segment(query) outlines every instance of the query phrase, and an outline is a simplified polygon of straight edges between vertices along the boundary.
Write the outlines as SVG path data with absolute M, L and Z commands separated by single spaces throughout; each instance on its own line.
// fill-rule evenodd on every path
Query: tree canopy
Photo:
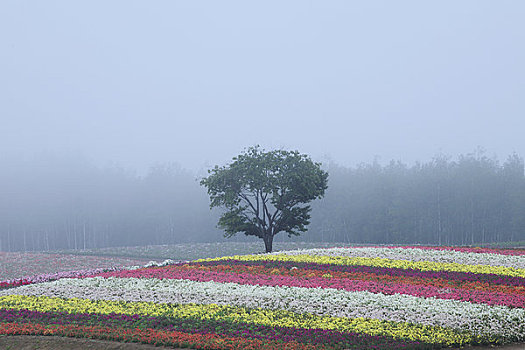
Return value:
M 220 207 L 226 209 L 218 221 L 218 227 L 224 230 L 227 238 L 239 233 L 243 233 L 248 236 L 255 236 L 264 240 L 266 252 L 272 252 L 273 238 L 280 232 L 286 232 L 289 237 L 305 232 L 309 223 L 311 207 L 307 204 L 315 199 L 322 198 L 327 187 L 328 173 L 322 170 L 319 163 L 313 162 L 308 156 L 295 151 L 280 150 L 264 151 L 257 146 L 248 148 L 245 152 L 234 158 L 231 164 L 221 167 L 217 166 L 209 171 L 209 176 L 201 180 L 201 185 L 206 187 L 211 200 L 210 207 Z

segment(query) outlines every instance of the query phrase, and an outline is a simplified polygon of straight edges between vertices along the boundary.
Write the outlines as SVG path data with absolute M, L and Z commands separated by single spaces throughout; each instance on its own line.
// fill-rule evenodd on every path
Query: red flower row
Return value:
M 232 349 L 255 350 L 263 348 L 265 349 L 286 350 L 308 350 L 319 349 L 319 347 L 311 345 L 294 342 L 283 342 L 254 339 L 248 339 L 237 337 L 222 337 L 212 334 L 192 334 L 174 331 L 168 331 L 152 329 L 144 329 L 116 328 L 93 326 L 71 325 L 45 325 L 34 323 L 0 323 L 0 334 L 7 335 L 34 335 L 57 336 L 76 337 L 107 340 L 123 342 L 137 342 L 159 346 L 168 346 L 198 349 Z M 331 349 L 331 347 L 322 347 L 325 349 Z

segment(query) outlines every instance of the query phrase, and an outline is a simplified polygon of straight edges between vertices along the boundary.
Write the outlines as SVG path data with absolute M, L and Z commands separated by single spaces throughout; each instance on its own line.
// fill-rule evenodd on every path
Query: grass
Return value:
M 141 259 L 170 259 L 180 261 L 193 260 L 203 258 L 209 258 L 232 255 L 236 255 L 260 253 L 264 252 L 264 245 L 262 241 L 258 242 L 235 242 L 198 243 L 191 243 L 168 245 L 157 245 L 126 247 L 115 247 L 95 249 L 54 251 L 49 253 L 54 253 L 78 255 L 87 255 L 102 256 L 121 257 Z M 323 242 L 274 242 L 274 251 L 315 248 L 321 248 L 339 246 L 345 246 L 345 243 Z

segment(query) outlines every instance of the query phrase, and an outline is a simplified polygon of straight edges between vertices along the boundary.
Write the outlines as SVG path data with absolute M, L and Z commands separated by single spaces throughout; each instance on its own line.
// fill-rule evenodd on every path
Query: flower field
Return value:
M 485 344 L 500 344 L 525 341 L 525 251 L 508 249 L 440 247 L 344 247 L 288 250 L 269 254 L 241 255 L 201 259 L 183 263 L 159 264 L 141 268 L 84 270 L 65 274 L 53 279 L 30 280 L 24 285 L 6 284 L 0 291 L 0 334 L 27 334 L 84 337 L 199 349 L 432 349 Z
M 29 280 L 36 279 L 40 282 L 51 279 L 56 279 L 62 277 L 66 271 L 72 273 L 80 269 L 84 270 L 89 269 L 111 268 L 123 266 L 143 265 L 149 261 L 144 258 L 110 257 L 98 256 L 80 256 L 68 254 L 55 254 L 31 252 L 0 252 L 0 281 L 4 280 Z

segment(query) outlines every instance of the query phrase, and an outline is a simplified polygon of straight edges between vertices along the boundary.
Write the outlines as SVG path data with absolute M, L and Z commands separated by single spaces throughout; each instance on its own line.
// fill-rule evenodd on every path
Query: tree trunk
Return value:
M 273 240 L 273 236 L 271 235 L 265 235 L 263 239 L 265 244 L 266 253 L 271 253 L 272 251 Z
M 83 250 L 87 249 L 86 248 L 86 224 L 84 220 L 83 227 Z

